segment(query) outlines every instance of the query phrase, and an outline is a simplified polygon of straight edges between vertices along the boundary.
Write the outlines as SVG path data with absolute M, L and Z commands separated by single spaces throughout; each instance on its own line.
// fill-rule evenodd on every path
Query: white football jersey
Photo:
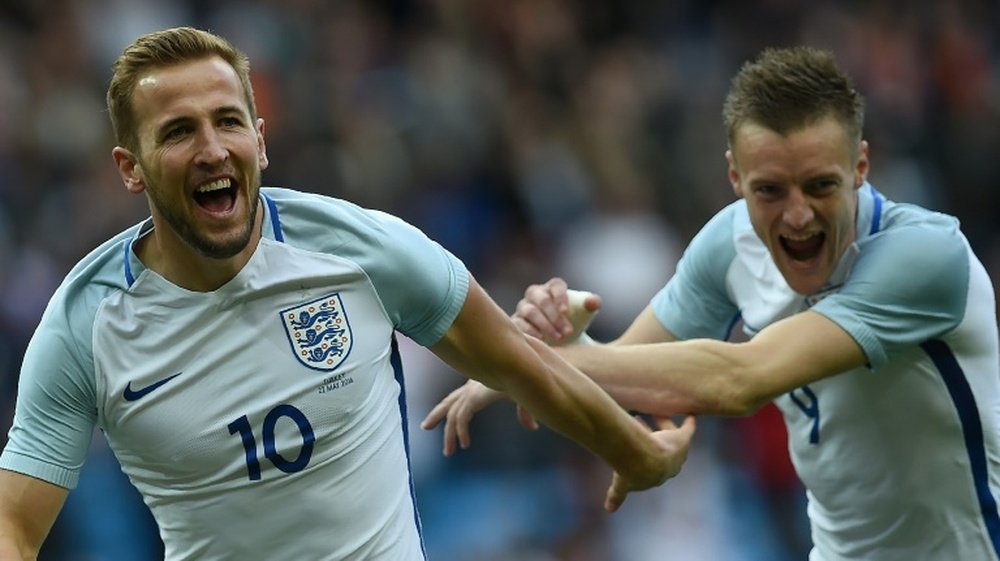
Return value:
M 141 493 L 157 521 L 168 561 L 277 560 L 425 560 L 409 465 L 402 369 L 394 337 L 396 330 L 426 346 L 441 339 L 464 303 L 469 273 L 458 259 L 400 219 L 335 199 L 267 187 L 262 189 L 264 236 L 249 262 L 231 281 L 213 292 L 193 292 L 180 288 L 142 265 L 130 247 L 153 228 L 147 220 L 98 248 L 73 270 L 51 301 L 25 356 L 14 423 L 0 466 L 70 488 L 75 486 L 94 424 L 101 428 L 127 476 Z
M 792 461 L 807 491 L 813 542 L 812 561 L 997 560 L 1000 556 L 1000 521 L 996 498 L 1000 483 L 1000 362 L 993 287 L 983 266 L 971 251 L 954 218 L 886 199 L 867 183 L 860 190 L 855 242 L 846 252 L 824 290 L 803 297 L 790 289 L 750 224 L 745 201 L 737 201 L 717 214 L 693 240 L 671 280 L 651 303 L 661 323 L 678 338 L 725 338 L 741 320 L 749 337 L 781 318 L 809 309 L 829 317 L 854 337 L 867 355 L 868 365 L 799 388 L 774 400 L 786 419 Z

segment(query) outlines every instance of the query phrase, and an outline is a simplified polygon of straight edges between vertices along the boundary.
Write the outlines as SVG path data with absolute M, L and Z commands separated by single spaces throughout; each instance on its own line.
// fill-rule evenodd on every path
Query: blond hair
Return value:
M 189 27 L 177 27 L 143 35 L 126 48 L 113 65 L 114 71 L 107 93 L 107 105 L 116 142 L 130 151 L 138 152 L 139 144 L 132 104 L 134 90 L 141 75 L 151 69 L 169 66 L 217 55 L 230 65 L 236 72 L 243 86 L 245 98 L 252 120 L 256 120 L 256 109 L 250 78 L 250 67 L 248 58 L 225 39 L 209 32 Z

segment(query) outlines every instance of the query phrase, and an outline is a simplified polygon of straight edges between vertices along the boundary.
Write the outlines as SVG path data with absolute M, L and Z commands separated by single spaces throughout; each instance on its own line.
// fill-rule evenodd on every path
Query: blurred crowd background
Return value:
M 21 355 L 48 299 L 71 266 L 99 242 L 147 216 L 146 199 L 126 193 L 110 156 L 113 141 L 103 101 L 114 58 L 139 34 L 166 27 L 190 24 L 223 34 L 249 55 L 271 163 L 263 183 L 328 194 L 394 213 L 417 225 L 459 256 L 508 312 L 529 284 L 560 274 L 575 287 L 599 292 L 606 302 L 591 331 L 600 340 L 618 334 L 670 277 L 681 250 L 706 219 L 734 197 L 726 181 L 721 106 L 731 76 L 763 47 L 804 43 L 832 50 L 869 102 L 865 135 L 871 144 L 872 182 L 887 196 L 955 214 L 995 280 L 1000 278 L 1000 5 L 993 1 L 573 0 L 0 0 L 0 435 L 9 428 Z M 600 508 L 610 473 L 586 453 L 546 429 L 527 433 L 516 424 L 512 404 L 501 404 L 476 418 L 471 449 L 443 459 L 439 431 L 423 432 L 416 426 L 434 403 L 463 380 L 423 349 L 404 339 L 415 482 L 430 559 L 440 561 L 805 560 L 809 541 L 803 492 L 788 464 L 783 425 L 773 406 L 744 419 L 703 419 L 683 474 L 659 489 L 631 497 L 621 512 L 609 517 Z M 41 559 L 69 561 L 146 561 L 163 557 L 148 514 L 97 434 L 81 481 L 57 523 Z

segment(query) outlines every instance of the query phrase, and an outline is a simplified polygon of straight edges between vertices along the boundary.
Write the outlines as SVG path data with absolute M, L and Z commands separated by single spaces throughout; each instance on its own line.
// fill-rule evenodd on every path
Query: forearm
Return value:
M 39 547 L 33 547 L 23 538 L 24 532 L 17 531 L 17 528 L 6 521 L 0 521 L 0 561 L 35 561 L 39 552 Z
M 22 474 L 0 469 L 0 561 L 12 561 L 35 560 L 63 504 L 68 493 L 67 489 Z
M 595 381 L 619 403 L 626 408 L 653 414 L 670 415 L 681 413 L 730 415 L 744 415 L 753 412 L 772 397 L 767 388 L 755 383 L 753 352 L 736 344 L 704 339 L 646 345 L 605 345 L 598 347 L 579 346 L 559 348 L 559 353 Z
M 37 552 L 34 554 L 28 554 L 22 553 L 21 549 L 12 541 L 6 539 L 2 536 L 0 536 L 0 561 L 35 561 L 37 558 Z
M 529 344 L 548 369 L 550 375 L 542 377 L 519 377 L 510 379 L 505 390 L 511 397 L 549 427 L 573 439 L 602 459 L 618 472 L 633 474 L 640 473 L 645 469 L 636 462 L 654 460 L 653 456 L 660 453 L 649 437 L 649 430 L 630 416 L 605 392 L 594 382 L 575 369 L 539 340 L 527 337 Z
M 432 347 L 432 351 L 453 368 L 491 388 L 504 392 L 537 419 L 574 440 L 604 460 L 633 484 L 632 489 L 642 489 L 658 484 L 678 472 L 684 456 L 660 444 L 643 425 L 625 412 L 595 383 L 563 360 L 542 341 L 521 333 L 497 305 L 473 282 L 462 310 L 444 337 Z
M 668 415 L 680 413 L 732 415 L 747 415 L 781 394 L 802 386 L 865 364 L 867 360 L 862 349 L 847 332 L 834 322 L 815 312 L 806 312 L 788 317 L 765 328 L 748 342 L 736 343 L 704 339 L 641 345 L 608 345 L 600 347 L 565 347 L 558 350 L 564 357 L 591 377 L 625 407 L 649 413 Z

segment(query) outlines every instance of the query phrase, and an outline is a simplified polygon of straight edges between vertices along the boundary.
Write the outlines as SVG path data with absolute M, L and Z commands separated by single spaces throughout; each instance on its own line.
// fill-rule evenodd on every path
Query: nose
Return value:
M 228 157 L 228 151 L 218 133 L 214 128 L 206 127 L 199 133 L 197 152 L 195 156 L 195 163 L 207 167 L 214 167 L 226 161 Z
M 783 215 L 784 222 L 793 228 L 798 229 L 803 228 L 809 224 L 814 218 L 814 212 L 809 199 L 800 189 L 794 188 L 789 191 Z

